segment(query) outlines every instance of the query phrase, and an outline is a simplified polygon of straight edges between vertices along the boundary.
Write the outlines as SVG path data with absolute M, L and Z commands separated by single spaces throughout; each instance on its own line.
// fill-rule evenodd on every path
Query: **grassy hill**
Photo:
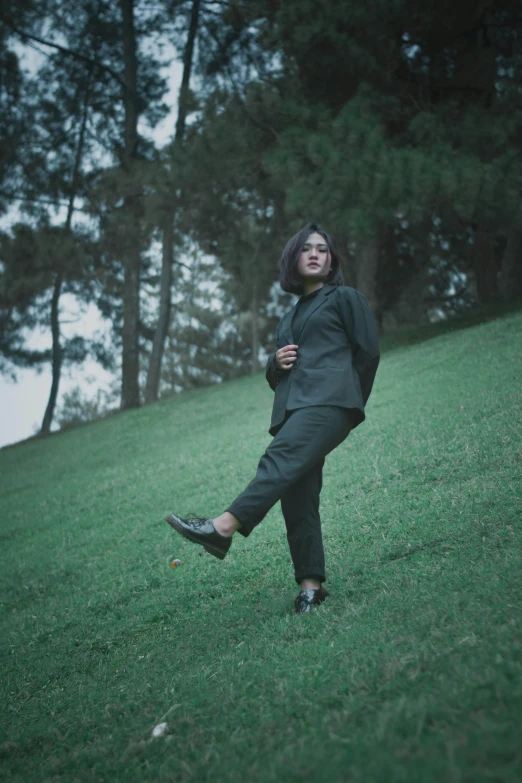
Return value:
M 295 585 L 279 503 L 247 540 L 237 535 L 223 563 L 174 533 L 164 520 L 165 513 L 218 515 L 246 485 L 270 439 L 267 431 L 273 394 L 261 375 L 210 388 L 0 452 L 1 510 L 1 624 L 3 712 L 0 745 L 0 778 L 7 781 L 279 781 L 506 782 L 521 780 L 520 726 L 522 721 L 521 570 L 522 535 L 521 442 L 522 311 L 384 352 L 364 421 L 326 461 L 321 505 L 330 598 L 310 615 L 293 615 Z M 167 737 L 151 739 L 151 728 L 164 719 L 170 725 Z M 169 566 L 175 556 L 183 561 L 179 568 Z

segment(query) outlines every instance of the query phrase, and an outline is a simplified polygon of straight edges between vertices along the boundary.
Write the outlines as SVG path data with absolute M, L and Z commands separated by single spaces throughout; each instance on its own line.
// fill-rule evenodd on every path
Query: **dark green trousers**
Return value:
M 288 412 L 282 425 L 260 460 L 255 477 L 227 509 L 241 522 L 242 526 L 239 532 L 246 537 L 263 519 L 275 503 L 280 499 L 297 583 L 306 577 L 313 577 L 322 582 L 326 580 L 324 555 L 319 510 L 319 498 L 322 486 L 322 470 L 326 455 L 345 440 L 353 426 L 354 412 L 350 409 L 334 406 L 311 406 Z

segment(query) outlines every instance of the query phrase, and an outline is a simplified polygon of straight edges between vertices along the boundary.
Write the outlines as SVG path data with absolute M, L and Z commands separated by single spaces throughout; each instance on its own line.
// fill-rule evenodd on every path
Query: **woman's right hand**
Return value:
M 278 350 L 275 355 L 275 363 L 276 369 L 283 370 L 290 370 L 297 357 L 297 345 L 290 344 Z

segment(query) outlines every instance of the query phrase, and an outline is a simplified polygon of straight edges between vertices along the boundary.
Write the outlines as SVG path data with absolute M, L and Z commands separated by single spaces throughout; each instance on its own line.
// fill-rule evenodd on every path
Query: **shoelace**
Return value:
M 194 523 L 195 522 L 196 524 L 192 526 L 196 529 L 200 529 L 203 525 L 207 523 L 209 518 L 201 518 L 196 515 L 193 515 L 188 517 L 187 516 L 186 520 Z

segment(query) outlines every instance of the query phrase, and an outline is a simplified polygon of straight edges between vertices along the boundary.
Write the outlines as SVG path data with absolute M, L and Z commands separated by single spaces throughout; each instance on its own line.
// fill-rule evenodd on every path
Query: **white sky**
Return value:
M 0 375 L 0 447 L 20 441 L 33 435 L 39 430 L 49 397 L 52 377 L 50 365 L 45 365 L 39 373 L 35 370 L 16 370 L 17 382 L 13 383 L 10 377 Z M 108 389 L 115 376 L 104 371 L 97 363 L 90 361 L 80 366 L 62 370 L 57 407 L 59 407 L 64 393 L 79 385 L 85 396 L 90 398 L 95 396 L 97 389 Z M 75 322 L 63 325 L 62 333 L 65 337 L 80 334 L 85 337 L 90 337 L 97 331 L 105 331 L 108 327 L 101 318 L 96 307 L 92 305 L 82 312 L 72 297 L 62 296 L 60 310 L 61 318 Z M 174 60 L 162 70 L 168 79 L 168 91 L 164 98 L 165 103 L 172 106 L 172 111 L 155 129 L 151 136 L 160 147 L 172 139 L 176 117 L 178 93 L 182 74 L 182 64 Z M 51 347 L 50 329 L 47 334 L 34 334 L 29 345 L 34 348 Z M 9 226 L 21 220 L 18 210 L 14 209 L 0 221 L 0 229 L 7 230 Z M 31 53 L 25 61 L 29 70 L 37 65 L 38 55 Z M 164 49 L 165 57 L 175 57 L 175 49 L 167 43 Z M 51 429 L 58 429 L 55 423 Z M 142 133 L 146 129 L 139 127 Z
M 40 373 L 31 369 L 16 369 L 17 382 L 13 382 L 8 376 L 0 376 L 0 447 L 34 435 L 40 428 L 50 393 L 52 376 L 49 365 L 44 365 Z M 69 391 L 79 385 L 88 397 L 94 396 L 98 388 L 109 389 L 109 385 L 115 376 L 103 370 L 95 361 L 88 361 L 79 366 L 62 369 L 58 404 L 65 392 Z M 78 313 L 78 321 L 73 324 L 67 324 L 62 327 L 62 335 L 65 337 L 80 333 L 85 337 L 90 337 L 104 325 L 95 306 L 90 304 L 85 313 L 79 314 L 76 301 L 71 296 L 63 296 L 61 307 L 62 316 L 66 308 L 68 319 Z M 32 349 L 49 347 L 51 343 L 50 335 L 35 333 L 30 342 Z M 58 429 L 55 424 L 52 429 Z

